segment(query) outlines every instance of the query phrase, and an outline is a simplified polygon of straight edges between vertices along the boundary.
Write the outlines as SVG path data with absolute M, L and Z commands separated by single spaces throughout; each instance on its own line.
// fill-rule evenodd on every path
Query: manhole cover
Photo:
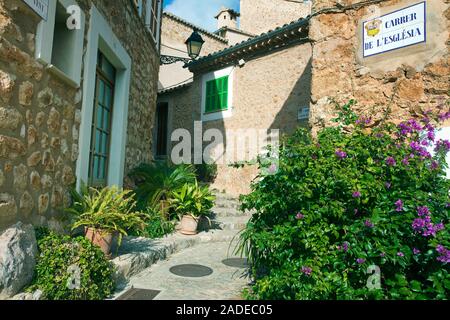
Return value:
M 210 268 L 205 266 L 199 265 L 189 264 L 185 264 L 187 265 L 180 265 L 170 268 L 170 272 L 176 275 L 184 277 L 205 277 L 212 274 L 213 272 L 214 271 Z
M 154 290 L 142 289 L 132 288 L 116 299 L 119 300 L 153 300 L 161 291 Z
M 247 268 L 248 266 L 248 259 L 242 258 L 232 258 L 224 260 L 221 262 L 227 266 L 237 268 Z

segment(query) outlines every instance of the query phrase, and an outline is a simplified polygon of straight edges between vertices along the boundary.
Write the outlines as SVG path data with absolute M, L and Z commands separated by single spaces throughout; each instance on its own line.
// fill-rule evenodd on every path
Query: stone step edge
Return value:
M 159 261 L 168 259 L 172 255 L 186 249 L 202 243 L 220 242 L 237 241 L 239 232 L 237 230 L 231 234 L 231 230 L 215 230 L 211 232 L 204 232 L 194 236 L 184 236 L 179 234 L 175 234 L 163 239 L 159 239 L 160 242 L 153 248 L 145 252 L 137 252 L 121 255 L 111 260 L 116 269 L 114 279 L 116 286 L 116 290 L 123 290 L 127 285 L 130 278 L 148 268 Z

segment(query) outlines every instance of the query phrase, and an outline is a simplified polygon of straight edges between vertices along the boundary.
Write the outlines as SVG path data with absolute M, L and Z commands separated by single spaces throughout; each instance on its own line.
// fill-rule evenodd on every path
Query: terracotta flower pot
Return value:
M 199 220 L 198 218 L 195 218 L 190 215 L 184 215 L 181 220 L 180 229 L 180 233 L 187 235 L 196 235 L 197 233 L 198 224 Z
M 116 236 L 116 234 L 114 233 L 108 232 L 103 230 L 91 228 L 85 228 L 85 237 L 95 245 L 99 247 L 106 257 L 110 258 L 111 256 L 111 249 Z

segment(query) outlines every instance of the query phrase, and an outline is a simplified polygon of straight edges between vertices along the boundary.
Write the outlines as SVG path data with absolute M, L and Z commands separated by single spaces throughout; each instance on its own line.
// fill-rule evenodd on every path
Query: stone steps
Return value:
M 124 239 L 117 258 L 112 261 L 116 267 L 116 272 L 115 279 L 119 288 L 125 286 L 129 279 L 133 276 L 148 268 L 159 261 L 168 259 L 171 255 L 180 251 L 203 243 L 218 242 L 229 242 L 231 247 L 238 243 L 240 233 L 246 226 L 252 214 L 248 212 L 243 212 L 238 209 L 239 203 L 238 198 L 222 194 L 218 194 L 215 207 L 211 210 L 213 214 L 211 218 L 211 227 L 208 223 L 206 228 L 200 224 L 199 230 L 207 230 L 193 236 L 188 236 L 177 233 L 173 234 L 161 239 L 131 238 Z
M 227 208 L 215 207 L 212 209 L 213 215 L 213 217 L 217 218 L 222 217 L 234 217 L 251 216 L 251 213 L 249 212 L 243 212 L 237 209 L 233 208 Z
M 241 217 L 222 217 L 215 220 L 215 222 L 219 224 L 220 229 L 225 230 L 230 230 L 241 231 L 246 228 L 246 226 L 249 220 L 250 220 L 250 216 L 245 216 Z

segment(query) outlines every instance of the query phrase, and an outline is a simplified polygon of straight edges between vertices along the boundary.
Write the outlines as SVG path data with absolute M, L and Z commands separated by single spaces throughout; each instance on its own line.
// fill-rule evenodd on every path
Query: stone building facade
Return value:
M 173 91 L 189 85 L 193 82 L 193 74 L 185 67 L 183 61 L 160 66 L 158 89 L 159 93 L 156 116 L 156 123 L 154 127 L 154 142 L 155 148 L 153 148 L 154 156 L 160 158 L 166 158 L 169 151 L 170 137 L 169 133 L 176 129 L 178 124 L 172 122 L 174 108 L 170 107 L 178 104 L 176 92 Z M 188 58 L 187 50 L 185 42 L 192 33 L 194 29 L 198 31 L 205 42 L 201 50 L 200 56 L 205 56 L 224 49 L 228 46 L 228 40 L 214 33 L 208 31 L 185 20 L 169 12 L 163 12 L 161 32 L 161 54 L 174 57 Z M 158 130 L 163 130 L 164 134 L 158 138 Z M 168 94 L 170 92 L 174 92 L 174 95 Z M 160 123 L 164 120 L 164 124 Z M 164 126 L 164 128 L 159 127 Z
M 96 171 L 104 173 L 103 182 L 108 185 L 115 184 L 121 186 L 128 170 L 141 163 L 152 160 L 152 129 L 156 102 L 159 65 L 159 22 L 162 5 L 160 1 L 142 1 L 66 0 L 50 1 L 46 20 L 42 19 L 21 0 L 0 0 L 0 230 L 20 220 L 59 229 L 62 225 L 63 209 L 70 204 L 69 188 L 76 184 L 89 183 L 93 172 L 92 159 L 90 151 L 97 154 L 98 150 L 91 147 L 94 110 L 98 118 L 104 121 L 105 160 L 100 160 L 107 168 Z M 101 80 L 99 73 L 112 82 Z M 100 95 L 100 87 L 104 88 L 104 97 Z M 100 116 L 100 99 L 104 105 Z M 112 108 L 112 115 L 104 108 Z
M 270 139 L 271 129 L 278 130 L 278 136 L 291 133 L 299 126 L 307 126 L 307 118 L 298 117 L 302 110 L 308 110 L 310 101 L 311 57 L 311 45 L 305 40 L 308 34 L 300 17 L 278 30 L 269 30 L 269 25 L 263 34 L 256 36 L 246 36 L 247 40 L 231 42 L 228 47 L 210 54 L 210 50 L 204 51 L 204 56 L 188 65 L 193 77 L 192 81 L 160 92 L 158 102 L 167 104 L 169 109 L 168 120 L 168 143 L 167 154 L 174 162 L 174 155 L 178 153 L 177 146 L 177 129 L 187 130 L 191 137 L 189 152 L 190 156 L 183 159 L 187 162 L 198 164 L 203 161 L 198 159 L 198 138 L 203 148 L 209 145 L 195 134 L 201 125 L 201 136 L 211 129 L 217 130 L 222 134 L 223 143 L 212 152 L 222 154 L 213 156 L 218 168 L 218 175 L 212 187 L 221 191 L 236 195 L 249 192 L 249 183 L 258 174 L 255 165 L 237 169 L 231 165 L 254 160 L 255 150 L 248 151 L 244 145 L 253 144 L 256 137 L 245 130 L 249 129 L 260 133 L 260 140 Z M 206 83 L 227 76 L 228 98 L 227 110 L 208 112 L 205 108 Z M 217 18 L 224 14 L 237 14 L 230 10 L 222 9 Z M 224 30 L 223 21 L 218 20 L 219 32 Z M 264 144 L 257 142 L 257 149 L 261 150 Z M 232 26 L 226 25 L 227 33 Z M 241 22 L 247 17 L 241 16 Z
M 250 33 L 257 35 L 267 31 L 291 22 L 297 20 L 302 17 L 306 17 L 311 11 L 311 6 L 314 1 L 306 0 L 240 0 L 240 12 L 241 16 L 240 23 L 240 29 Z
M 192 154 L 195 150 L 195 121 L 200 121 L 203 131 L 212 128 L 218 129 L 224 136 L 230 131 L 249 128 L 279 129 L 283 132 L 290 133 L 298 126 L 305 125 L 315 134 L 319 129 L 334 124 L 330 120 L 336 116 L 335 102 L 343 104 L 352 99 L 357 99 L 356 112 L 372 118 L 374 126 L 384 120 L 396 123 L 421 115 L 429 111 L 442 114 L 449 113 L 450 75 L 449 47 L 450 13 L 448 0 L 425 1 L 413 0 L 334 1 L 330 0 L 304 1 L 291 1 L 241 0 L 240 29 L 254 33 L 267 32 L 190 63 L 189 68 L 194 74 L 194 82 L 162 93 L 158 99 L 169 101 L 174 111 L 169 120 L 172 130 L 179 128 L 187 129 L 192 135 Z M 415 25 L 418 29 L 421 22 L 426 33 L 425 41 L 405 45 L 369 56 L 364 55 L 363 43 L 368 34 L 365 23 L 379 20 L 386 16 L 401 14 L 407 12 L 416 18 L 423 14 L 423 20 L 418 19 Z M 249 189 L 249 184 L 256 173 L 256 168 L 249 166 L 237 169 L 226 165 L 219 165 L 219 173 L 213 187 L 232 194 L 246 193 Z M 210 114 L 205 108 L 208 86 L 207 82 L 228 76 L 228 102 L 227 109 Z M 294 25 L 297 39 L 291 42 L 286 40 L 287 35 L 280 36 L 277 32 L 290 31 L 288 25 Z M 450 139 L 450 124 L 447 120 L 439 134 L 440 138 Z M 391 25 L 401 25 L 408 18 L 397 17 L 398 21 L 391 21 Z M 424 11 L 406 11 L 421 5 Z

